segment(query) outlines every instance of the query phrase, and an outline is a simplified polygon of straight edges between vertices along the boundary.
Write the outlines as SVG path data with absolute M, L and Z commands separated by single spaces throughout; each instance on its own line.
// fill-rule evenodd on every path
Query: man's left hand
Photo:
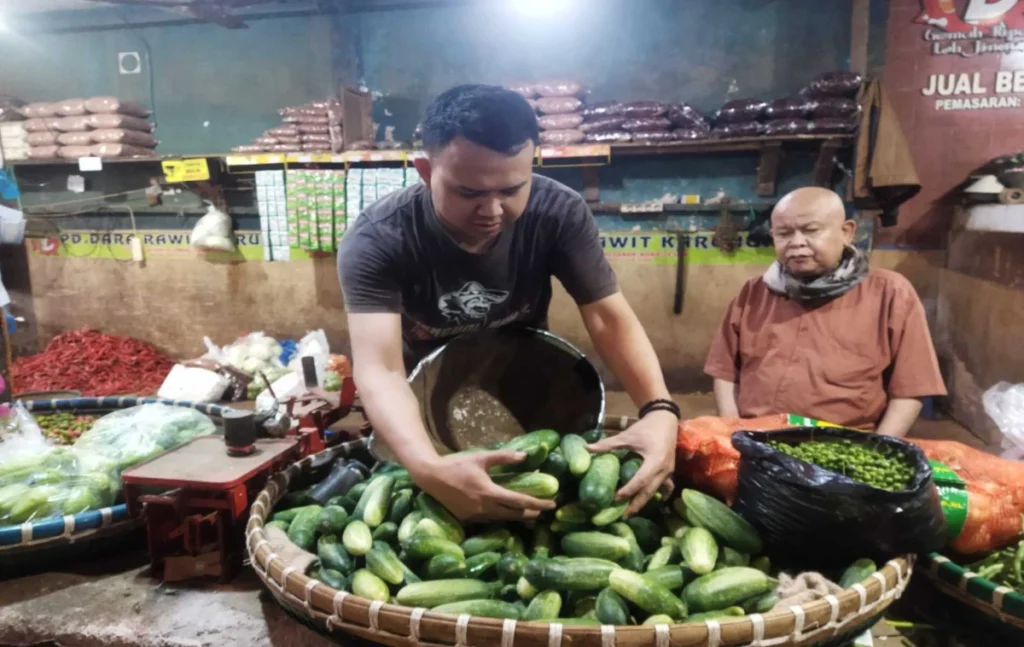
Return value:
M 643 464 L 634 477 L 617 492 L 616 500 L 632 499 L 623 516 L 628 518 L 643 508 L 659 489 L 673 474 L 675 463 L 677 435 L 679 422 L 675 415 L 667 411 L 656 410 L 650 413 L 623 432 L 587 447 L 593 453 L 604 453 L 623 448 L 628 449 L 640 455 L 643 459 Z

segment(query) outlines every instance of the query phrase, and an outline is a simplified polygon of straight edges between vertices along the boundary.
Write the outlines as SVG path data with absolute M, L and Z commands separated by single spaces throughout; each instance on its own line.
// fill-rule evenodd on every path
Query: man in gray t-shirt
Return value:
M 595 221 L 581 196 L 559 183 L 531 173 L 539 129 L 533 111 L 520 95 L 494 86 L 459 86 L 439 96 L 428 108 L 423 126 L 427 158 L 414 162 L 425 183 L 393 194 L 367 208 L 345 235 L 339 254 L 339 272 L 348 315 L 356 382 L 370 420 L 418 484 L 462 518 L 518 519 L 533 517 L 554 504 L 503 489 L 490 480 L 487 470 L 494 465 L 517 462 L 525 456 L 508 450 L 439 457 L 429 441 L 405 375 L 423 356 L 455 335 L 514 323 L 546 327 L 552 276 L 557 277 L 576 302 L 596 349 L 639 407 L 649 402 L 653 409 L 628 431 L 590 447 L 595 452 L 628 447 L 645 457 L 642 469 L 619 493 L 619 499 L 632 498 L 628 513 L 637 511 L 672 473 L 679 411 L 671 405 L 658 360 L 639 321 L 617 287 L 616 278 L 600 247 Z

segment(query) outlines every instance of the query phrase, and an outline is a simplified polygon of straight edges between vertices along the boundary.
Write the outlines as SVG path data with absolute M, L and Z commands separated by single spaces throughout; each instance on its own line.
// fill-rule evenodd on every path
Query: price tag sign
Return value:
M 192 159 L 170 160 L 166 160 L 162 161 L 162 166 L 165 176 L 165 181 L 169 183 L 175 183 L 210 180 L 210 174 L 208 163 L 206 158 L 190 158 Z
M 101 171 L 103 167 L 102 159 L 98 157 L 82 157 L 78 159 L 80 171 L 85 172 Z
M 646 202 L 644 203 L 623 203 L 620 207 L 620 212 L 624 214 L 651 213 L 664 213 L 664 204 L 660 202 Z

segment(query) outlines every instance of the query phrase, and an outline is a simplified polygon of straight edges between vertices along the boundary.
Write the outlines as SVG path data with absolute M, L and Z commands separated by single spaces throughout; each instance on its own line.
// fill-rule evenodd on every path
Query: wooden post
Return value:
M 870 0 L 852 0 L 851 29 L 850 70 L 865 75 L 867 74 L 867 66 L 870 23 Z

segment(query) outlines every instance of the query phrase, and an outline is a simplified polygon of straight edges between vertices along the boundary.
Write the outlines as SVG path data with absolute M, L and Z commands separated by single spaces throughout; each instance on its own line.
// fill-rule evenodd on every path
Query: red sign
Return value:
M 983 54 L 1005 54 L 1024 51 L 1024 0 L 931 0 L 921 0 L 922 12 L 914 21 L 928 26 L 923 36 L 932 45 L 932 54 L 971 57 Z

